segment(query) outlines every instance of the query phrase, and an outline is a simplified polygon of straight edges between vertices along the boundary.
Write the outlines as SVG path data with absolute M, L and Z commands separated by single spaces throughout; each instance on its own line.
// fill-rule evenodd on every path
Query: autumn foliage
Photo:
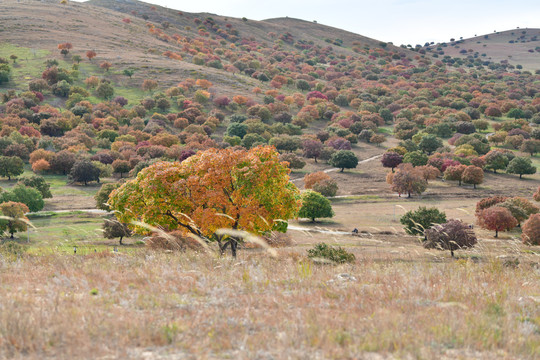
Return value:
M 510 230 L 518 225 L 518 221 L 514 218 L 509 210 L 505 208 L 497 206 L 493 206 L 483 210 L 477 214 L 478 223 L 482 228 L 495 231 L 495 237 L 499 237 L 498 236 L 499 231 L 506 231 Z
M 294 217 L 299 208 L 298 189 L 289 182 L 289 169 L 279 161 L 278 154 L 272 147 L 257 147 L 250 150 L 214 149 L 199 152 L 180 163 L 159 162 L 142 170 L 135 179 L 126 183 L 111 193 L 109 202 L 121 222 L 128 223 L 137 220 L 153 226 L 160 226 L 168 230 L 182 230 L 186 235 L 191 234 L 207 241 L 217 241 L 222 252 L 230 244 L 234 255 L 239 238 L 224 236 L 216 232 L 220 229 L 242 230 L 258 234 L 275 229 L 283 229 L 283 221 Z M 139 226 L 134 229 L 139 232 L 148 232 L 145 228 Z

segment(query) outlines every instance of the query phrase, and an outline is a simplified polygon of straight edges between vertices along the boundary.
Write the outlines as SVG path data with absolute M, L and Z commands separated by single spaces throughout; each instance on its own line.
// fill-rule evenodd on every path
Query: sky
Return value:
M 540 28 L 540 0 L 445 0 L 309 0 L 273 0 L 269 1 L 237 0 L 198 0 L 194 1 L 164 0 L 146 0 L 146 2 L 188 12 L 204 12 L 226 16 L 259 20 L 286 16 L 311 21 L 315 20 L 319 23 L 335 27 L 386 42 L 392 42 L 396 45 L 422 45 L 426 42 L 445 42 L 452 38 L 467 38 L 515 28 Z

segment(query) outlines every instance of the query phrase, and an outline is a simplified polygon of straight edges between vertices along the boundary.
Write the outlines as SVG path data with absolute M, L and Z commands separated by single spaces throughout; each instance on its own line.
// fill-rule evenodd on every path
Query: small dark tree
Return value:
M 313 158 L 317 163 L 317 159 L 321 154 L 323 147 L 323 145 L 321 141 L 312 139 L 307 139 L 302 142 L 303 151 L 303 156 L 307 158 Z
M 393 173 L 395 168 L 396 167 L 403 162 L 403 156 L 397 153 L 392 151 L 387 151 L 389 152 L 384 153 L 381 160 L 383 167 L 391 168 Z
M 128 227 L 126 224 L 122 223 L 115 219 L 105 219 L 103 225 L 103 234 L 105 238 L 110 239 L 119 238 L 119 245 L 123 245 L 122 241 L 124 237 L 128 237 L 132 235 L 132 231 Z
M 51 169 L 55 172 L 60 174 L 67 175 L 71 170 L 76 161 L 76 155 L 71 152 L 66 150 L 62 150 L 53 157 L 50 162 Z
M 460 220 L 452 219 L 447 222 L 442 224 L 438 224 L 429 229 L 426 230 L 425 235 L 425 241 L 423 242 L 423 246 L 428 249 L 451 250 L 451 256 L 454 257 L 454 251 L 456 250 L 473 247 L 477 243 L 477 239 L 471 227 Z
M 70 180 L 74 182 L 83 182 L 85 186 L 91 181 L 95 181 L 99 182 L 99 178 L 100 172 L 99 168 L 97 167 L 89 160 L 83 159 L 85 160 L 80 160 L 76 162 L 71 169 L 69 176 Z
M 341 169 L 340 172 L 343 172 L 345 168 L 350 169 L 355 168 L 358 164 L 358 159 L 356 155 L 352 151 L 348 150 L 339 150 L 332 155 L 329 161 L 330 165 Z
M 124 173 L 128 173 L 131 169 L 129 162 L 129 161 L 118 159 L 113 161 L 112 166 L 115 173 L 119 173 L 121 178 L 122 178 Z

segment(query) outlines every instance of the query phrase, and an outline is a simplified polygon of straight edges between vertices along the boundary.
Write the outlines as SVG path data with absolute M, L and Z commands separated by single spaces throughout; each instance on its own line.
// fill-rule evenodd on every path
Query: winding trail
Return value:
M 383 156 L 383 154 L 379 154 L 379 155 L 374 156 L 358 162 L 358 165 L 377 159 Z M 339 168 L 333 168 L 329 169 L 323 170 L 324 173 L 334 172 L 340 170 Z M 293 182 L 301 180 L 303 180 L 303 176 L 302 178 L 291 179 L 290 181 Z

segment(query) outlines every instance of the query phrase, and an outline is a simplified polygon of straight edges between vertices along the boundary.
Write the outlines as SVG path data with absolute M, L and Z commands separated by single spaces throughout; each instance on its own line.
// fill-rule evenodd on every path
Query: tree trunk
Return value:
M 495 238 L 498 238 L 498 230 L 496 230 L 496 233 Z
M 86 187 L 87 185 L 87 181 L 85 179 L 84 183 Z
M 10 238 L 13 239 L 14 239 L 14 234 L 12 231 Z
M 317 163 L 317 157 L 314 158 L 315 163 Z
M 121 179 L 124 177 L 122 175 L 124 174 L 120 173 Z
M 476 184 L 473 184 L 473 188 L 476 189 Z
M 520 179 L 522 179 L 522 174 L 520 174 Z
M 344 168 L 342 168 L 340 172 L 344 172 Z
M 451 252 L 451 257 L 454 258 L 454 253 L 452 249 L 450 250 Z
M 238 243 L 237 243 L 236 239 L 232 239 L 231 242 L 231 251 L 233 258 L 236 258 L 237 252 L 237 247 Z
M 123 237 L 122 235 L 119 240 L 119 245 L 123 245 L 122 241 Z
M 411 192 L 408 192 L 408 198 L 411 198 Z
M 461 186 L 461 180 L 462 179 L 458 180 L 458 186 Z

